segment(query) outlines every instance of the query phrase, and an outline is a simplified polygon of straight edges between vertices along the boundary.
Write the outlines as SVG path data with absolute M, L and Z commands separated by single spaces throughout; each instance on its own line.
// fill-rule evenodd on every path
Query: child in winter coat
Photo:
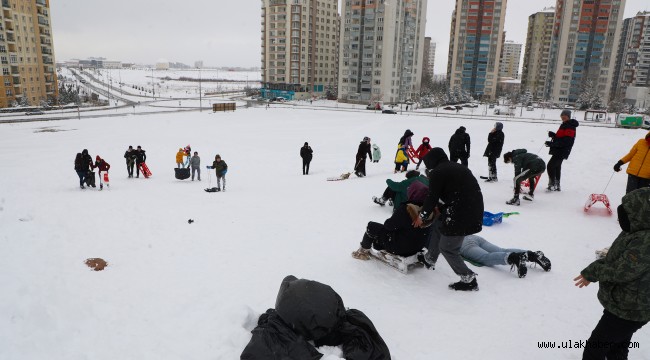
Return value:
M 184 156 L 186 156 L 185 151 L 181 148 L 180 147 L 176 155 L 176 160 L 177 168 L 184 168 Z
M 217 191 L 224 191 L 225 193 L 226 180 L 225 176 L 228 170 L 228 166 L 225 161 L 222 160 L 220 155 L 218 153 L 215 157 L 215 160 L 210 168 L 215 170 L 217 178 Z M 223 178 L 223 189 L 221 186 L 221 181 Z
M 372 147 L 372 162 L 374 163 L 378 163 L 381 158 L 381 151 L 378 145 L 377 144 L 373 144 Z
M 407 171 L 408 166 L 409 162 L 409 159 L 406 153 L 406 148 L 405 146 L 401 146 L 398 150 L 395 159 L 395 168 L 394 173 L 397 173 L 399 171 L 403 172 Z
M 430 140 L 428 137 L 424 137 L 422 141 L 422 143 L 417 149 L 415 153 L 417 157 L 419 160 L 417 165 L 416 166 L 416 170 L 419 170 L 419 167 L 423 161 L 423 159 L 428 153 L 431 149 L 431 145 L 429 144 Z
M 196 173 L 198 173 L 198 181 L 201 181 L 200 164 L 200 157 L 198 156 L 198 152 L 194 151 L 194 156 L 191 157 L 190 163 L 192 175 L 192 181 L 194 181 L 195 172 Z
M 626 191 L 626 194 L 639 188 L 650 186 L 650 155 L 650 131 L 643 139 L 638 140 L 627 155 L 619 160 L 614 167 L 614 171 L 618 172 L 621 170 L 621 166 L 629 162 L 629 165 L 627 169 L 628 179 Z
M 102 172 L 107 172 L 110 168 L 110 164 L 109 164 L 103 159 L 98 155 L 96 157 L 96 161 L 94 165 L 94 167 L 98 168 L 99 169 L 98 174 L 100 181 L 100 190 L 104 189 L 103 188 Z M 109 184 L 107 184 L 108 188 Z
M 191 149 L 190 145 L 187 145 L 184 149 L 186 160 L 185 167 L 190 167 L 190 161 L 192 156 Z

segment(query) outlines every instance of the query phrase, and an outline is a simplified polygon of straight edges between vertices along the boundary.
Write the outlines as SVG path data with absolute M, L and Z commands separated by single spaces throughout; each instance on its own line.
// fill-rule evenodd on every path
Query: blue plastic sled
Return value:
M 495 214 L 485 211 L 484 210 L 483 217 L 483 225 L 486 226 L 491 226 L 495 224 L 499 224 L 502 223 L 503 219 L 508 217 L 512 215 L 519 215 L 519 213 L 517 212 L 503 213 L 504 212 L 494 213 Z

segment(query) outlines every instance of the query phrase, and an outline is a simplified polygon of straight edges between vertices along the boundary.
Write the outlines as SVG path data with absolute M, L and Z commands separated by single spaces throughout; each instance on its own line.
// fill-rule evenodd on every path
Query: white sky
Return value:
M 154 63 L 161 58 L 191 65 L 197 60 L 203 60 L 206 66 L 231 66 L 260 67 L 261 27 L 260 0 L 185 0 L 181 1 L 161 0 L 52 0 L 50 4 L 56 57 L 59 61 L 74 58 L 100 57 L 127 62 Z M 427 33 L 437 44 L 435 73 L 445 73 L 448 48 L 451 14 L 455 0 L 428 0 Z M 524 44 L 526 35 L 528 16 L 546 6 L 554 6 L 555 0 L 509 0 L 505 28 L 507 32 L 506 39 Z M 650 2 L 646 0 L 627 0 L 625 17 L 630 17 L 642 10 L 650 10 Z

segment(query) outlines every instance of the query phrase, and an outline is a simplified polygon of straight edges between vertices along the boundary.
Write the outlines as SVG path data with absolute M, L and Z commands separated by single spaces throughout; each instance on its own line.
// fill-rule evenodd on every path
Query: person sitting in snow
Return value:
M 378 145 L 377 144 L 373 144 L 372 147 L 372 162 L 374 163 L 378 163 L 381 158 L 381 151 Z
M 359 260 L 369 260 L 371 247 L 377 250 L 384 250 L 392 254 L 405 257 L 408 257 L 416 254 L 423 250 L 427 243 L 429 235 L 429 227 L 417 227 L 413 226 L 414 217 L 417 217 L 418 212 L 426 197 L 428 192 L 428 187 L 421 183 L 416 181 L 411 184 L 408 189 L 408 201 L 399 206 L 390 218 L 386 220 L 383 224 L 371 221 L 367 225 L 366 230 L 360 245 L 359 249 L 352 253 L 352 257 Z
M 407 171 L 409 162 L 409 159 L 407 155 L 405 146 L 403 146 L 398 149 L 395 159 L 395 168 L 394 173 Z
M 226 191 L 226 175 L 228 168 L 228 166 L 225 161 L 222 160 L 220 155 L 217 154 L 214 161 L 212 166 L 206 168 L 210 169 L 214 169 L 216 173 L 217 181 L 217 191 Z M 223 178 L 223 189 L 221 186 L 221 181 Z
M 550 271 L 551 267 L 551 263 L 549 259 L 545 257 L 543 252 L 508 248 L 501 248 L 489 242 L 481 236 L 475 235 L 469 235 L 464 237 L 460 250 L 461 257 L 479 265 L 491 267 L 497 265 L 511 265 L 511 269 L 517 269 L 518 276 L 522 278 L 526 276 L 527 272 L 526 262 L 533 262 L 541 266 L 544 271 Z
M 103 189 L 103 185 L 102 172 L 107 172 L 110 168 L 110 164 L 109 164 L 103 159 L 98 155 L 96 157 L 96 161 L 94 165 L 94 167 L 98 168 L 98 174 L 100 181 L 100 190 Z
M 546 164 L 541 158 L 534 154 L 529 153 L 524 149 L 518 149 L 504 154 L 504 163 L 513 163 L 515 168 L 514 185 L 514 195 L 512 199 L 507 201 L 506 204 L 519 206 L 520 204 L 519 196 L 521 189 L 521 182 L 528 179 L 529 183 L 529 192 L 523 196 L 524 200 L 533 201 L 534 197 L 534 192 L 536 185 L 536 177 L 541 176 L 546 169 Z
M 423 159 L 428 153 L 431 149 L 430 140 L 428 137 L 424 137 L 422 141 L 422 143 L 417 149 L 415 152 L 416 155 L 419 160 L 416 166 L 416 170 L 419 170 L 419 168 L 423 161 Z
M 420 182 L 428 187 L 429 185 L 429 181 L 427 177 L 420 174 L 420 172 L 416 170 L 411 170 L 405 173 L 406 180 L 398 182 L 394 181 L 391 179 L 386 179 L 387 187 L 381 197 L 373 197 L 373 201 L 377 204 L 384 206 L 388 201 L 389 206 L 393 206 L 393 212 L 400 207 L 402 203 L 406 202 L 408 198 L 407 190 L 412 183 L 416 181 Z
M 182 149 L 184 148 L 179 148 L 175 158 L 177 166 L 177 168 L 184 168 L 184 158 L 186 155 L 184 150 Z

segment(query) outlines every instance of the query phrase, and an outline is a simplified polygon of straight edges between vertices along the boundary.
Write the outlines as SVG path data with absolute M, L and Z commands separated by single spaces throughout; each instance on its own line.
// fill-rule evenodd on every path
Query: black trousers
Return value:
M 633 175 L 628 174 L 628 178 L 626 190 L 626 194 L 640 188 L 645 187 L 650 187 L 650 179 L 641 178 Z
M 136 174 L 138 178 L 140 174 L 140 164 L 141 164 L 140 162 L 136 162 Z
M 561 172 L 562 162 L 564 161 L 564 157 L 559 155 L 553 155 L 549 161 L 547 165 L 547 170 L 549 177 L 549 184 L 554 183 L 556 180 L 559 184 L 561 177 Z
M 639 322 L 622 319 L 608 311 L 604 310 L 603 315 L 593 331 L 589 339 L 587 340 L 582 359 L 585 360 L 621 360 L 628 359 L 628 348 L 633 334 L 638 330 L 644 326 L 648 322 Z
M 127 166 L 127 171 L 129 176 L 132 177 L 133 175 L 135 163 L 133 162 L 128 162 L 128 160 L 126 164 Z
M 389 199 L 394 201 L 395 200 L 396 192 L 388 187 L 387 187 L 384 192 L 382 196 L 382 197 L 384 200 L 388 200 Z
M 460 160 L 461 164 L 465 166 L 468 166 L 468 158 L 466 157 L 461 157 L 456 155 L 452 155 L 450 159 L 451 162 L 458 162 L 458 160 Z
M 366 160 L 365 156 L 362 158 L 356 158 L 356 162 L 354 170 L 355 170 L 355 172 L 362 174 L 364 177 L 366 174 L 366 170 L 365 166 L 366 164 Z
M 309 164 L 310 166 L 311 159 L 303 159 L 303 175 L 308 174 L 309 172 Z
M 496 165 L 497 157 L 493 156 L 488 156 L 488 165 L 489 173 L 488 177 L 496 179 L 497 177 L 497 167 Z

